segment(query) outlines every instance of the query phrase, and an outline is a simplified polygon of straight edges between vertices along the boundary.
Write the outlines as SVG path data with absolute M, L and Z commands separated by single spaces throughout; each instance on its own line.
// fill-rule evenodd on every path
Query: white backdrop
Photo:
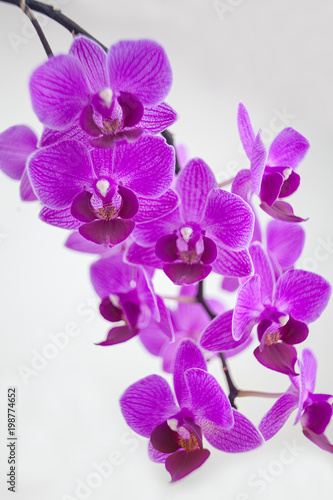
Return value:
M 150 463 L 146 451 L 146 440 L 133 435 L 123 419 L 118 406 L 119 397 L 129 384 L 151 373 L 160 373 L 160 362 L 146 353 L 136 339 L 124 345 L 104 349 L 93 344 L 104 338 L 108 325 L 96 312 L 96 298 L 89 281 L 88 268 L 94 257 L 74 253 L 62 247 L 68 232 L 47 225 L 38 220 L 38 204 L 21 203 L 17 184 L 1 174 L 0 197 L 1 305 L 0 470 L 1 498 L 11 498 L 6 488 L 7 459 L 6 438 L 6 396 L 9 385 L 18 389 L 18 469 L 17 496 L 18 500 L 114 499 L 189 499 L 236 500 L 275 499 L 296 497 L 308 500 L 320 494 L 323 499 L 330 498 L 333 485 L 332 456 L 318 449 L 303 437 L 299 426 L 293 428 L 291 420 L 278 435 L 263 447 L 249 454 L 228 455 L 215 451 L 202 468 L 176 484 L 169 485 L 169 476 L 163 466 Z M 228 0 L 217 2 L 206 0 L 93 0 L 57 0 L 64 12 L 107 45 L 126 38 L 153 38 L 165 47 L 174 70 L 174 83 L 168 102 L 179 112 L 179 120 L 172 128 L 178 141 L 187 145 L 191 156 L 200 156 L 212 167 L 221 181 L 233 176 L 236 170 L 248 166 L 237 135 L 236 118 L 237 104 L 241 99 L 248 107 L 255 129 L 262 128 L 268 141 L 285 126 L 293 126 L 310 140 L 311 149 L 299 170 L 302 177 L 301 188 L 292 198 L 296 214 L 310 218 L 306 224 L 307 238 L 301 262 L 304 268 L 317 272 L 333 283 L 332 170 L 333 44 L 332 31 L 333 3 L 329 0 L 315 2 L 308 0 Z M 0 131 L 19 123 L 29 124 L 39 133 L 41 128 L 32 112 L 27 87 L 30 72 L 45 59 L 40 43 L 25 17 L 18 8 L 0 3 L 0 30 L 1 98 Z M 321 318 L 311 326 L 309 339 L 303 344 L 313 349 L 318 359 L 317 392 L 333 392 L 333 308 L 332 300 Z M 237 385 L 243 388 L 282 391 L 289 385 L 286 377 L 269 371 L 256 363 L 250 351 L 229 362 Z M 52 21 L 39 17 L 54 53 L 66 52 L 71 42 L 71 35 Z M 256 423 L 273 402 L 253 400 L 239 400 L 239 408 Z M 156 283 L 160 291 L 170 288 L 165 278 Z M 56 348 L 55 335 L 60 332 L 65 345 Z M 222 381 L 220 366 L 212 364 L 213 373 Z M 98 471 L 104 461 L 104 478 Z M 328 433 L 333 438 L 332 423 Z

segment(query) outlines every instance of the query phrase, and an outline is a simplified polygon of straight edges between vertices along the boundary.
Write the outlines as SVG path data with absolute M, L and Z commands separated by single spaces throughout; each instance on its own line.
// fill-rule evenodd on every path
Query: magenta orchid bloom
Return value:
M 174 149 L 166 144 L 165 140 L 159 137 L 145 136 L 133 144 L 123 143 L 110 150 L 95 149 L 90 151 L 81 143 L 75 140 L 65 140 L 39 150 L 30 157 L 28 168 L 30 178 L 35 192 L 45 208 L 40 217 L 49 223 L 70 229 L 79 229 L 80 234 L 92 242 L 105 245 L 115 245 L 125 240 L 131 233 L 135 226 L 134 218 L 140 209 L 139 196 L 141 200 L 143 217 L 147 217 L 147 204 L 153 203 L 149 200 L 163 196 L 170 186 L 173 178 L 174 164 Z M 178 198 L 172 191 L 166 194 L 167 200 L 166 205 L 174 207 L 178 202 Z M 160 215 L 166 214 L 164 209 Z M 153 213 L 153 218 L 158 216 Z
M 253 271 L 247 247 L 252 239 L 254 217 L 250 207 L 239 197 L 217 188 L 217 183 L 213 173 L 202 159 L 193 159 L 186 165 L 178 176 L 175 188 L 181 200 L 180 206 L 168 215 L 151 223 L 143 224 L 138 224 L 132 236 L 136 243 L 130 247 L 126 255 L 126 259 L 134 264 L 162 268 L 168 277 L 177 285 L 189 285 L 204 279 L 212 270 L 218 273 L 235 276 L 248 276 Z
M 303 342 L 307 338 L 308 332 L 308 324 L 318 319 L 326 307 L 331 294 L 331 287 L 327 281 L 319 275 L 305 271 L 292 269 L 287 271 L 276 280 L 271 263 L 260 243 L 256 243 L 250 246 L 250 253 L 256 273 L 242 285 L 239 291 L 234 311 L 229 311 L 216 318 L 207 328 L 203 334 L 200 343 L 203 348 L 213 351 L 226 351 L 239 346 L 239 342 L 246 341 L 251 334 L 253 327 L 258 323 L 258 338 L 261 345 L 255 349 L 254 354 L 258 361 L 268 368 L 289 375 L 295 375 L 294 366 L 297 359 L 297 353 L 293 345 Z
M 116 141 L 134 141 L 143 134 L 155 134 L 165 129 L 175 121 L 177 115 L 169 106 L 162 102 L 170 91 L 172 80 L 172 71 L 167 57 L 163 48 L 152 40 L 121 41 L 111 47 L 107 54 L 97 43 L 83 36 L 78 36 L 73 42 L 69 54 L 54 56 L 34 71 L 30 83 L 30 91 L 34 110 L 40 120 L 46 127 L 62 131 L 71 125 L 80 126 L 88 136 L 95 147 L 113 147 Z
M 282 199 L 286 198 L 296 191 L 300 182 L 300 176 L 295 171 L 309 149 L 309 141 L 292 128 L 286 128 L 280 132 L 271 145 L 267 154 L 261 138 L 261 131 L 256 136 L 253 130 L 248 113 L 244 105 L 240 102 L 238 110 L 238 126 L 241 140 L 245 151 L 251 163 L 250 170 L 242 170 L 237 174 L 232 187 L 232 192 L 238 194 L 249 202 L 253 194 L 257 194 L 261 201 L 261 208 L 272 217 L 280 220 L 292 222 L 300 222 L 305 220 L 294 215 L 292 207 Z
M 300 371 L 300 377 L 290 377 L 292 384 L 289 388 L 286 393 L 282 395 L 264 417 L 260 423 L 259 428 L 265 440 L 271 439 L 283 426 L 293 411 L 298 410 L 294 425 L 300 421 L 304 435 L 323 450 L 333 453 L 333 446 L 324 434 L 325 430 L 331 419 L 333 414 L 333 396 L 324 394 L 314 394 L 317 365 L 314 355 L 309 349 L 304 349 L 302 353 L 302 360 L 298 360 Z
M 111 322 L 122 322 L 121 325 L 112 327 L 108 334 L 107 339 L 98 345 L 107 346 L 125 342 L 146 329 L 153 330 L 156 337 L 171 341 L 174 337 L 169 314 L 163 302 L 154 292 L 150 277 L 140 268 L 136 266 L 131 266 L 123 262 L 123 254 L 105 256 L 91 265 L 91 278 L 93 286 L 101 299 L 100 312 L 103 317 Z
M 17 125 L 11 127 L 0 134 L 0 170 L 4 172 L 7 176 L 15 180 L 21 180 L 20 189 L 20 196 L 23 201 L 35 201 L 37 198 L 33 190 L 28 176 L 26 167 L 29 156 L 37 150 L 37 146 L 38 138 L 32 129 L 24 125 Z
M 206 461 L 211 453 L 203 447 L 203 436 L 211 445 L 220 450 L 233 453 L 251 450 L 261 445 L 263 441 L 259 432 L 247 418 L 237 411 L 232 409 L 229 400 L 214 377 L 207 372 L 204 358 L 200 350 L 190 339 L 182 341 L 178 349 L 174 369 L 174 385 L 176 400 L 167 382 L 158 375 L 149 376 L 131 385 L 122 396 L 120 402 L 122 413 L 127 423 L 135 432 L 150 439 L 149 448 L 150 457 L 154 462 L 164 463 L 173 481 L 179 480 L 199 467 Z

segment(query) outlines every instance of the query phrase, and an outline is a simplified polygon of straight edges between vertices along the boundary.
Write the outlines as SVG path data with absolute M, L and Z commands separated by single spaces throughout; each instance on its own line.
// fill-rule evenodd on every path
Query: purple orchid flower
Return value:
M 166 193 L 172 182 L 174 167 L 174 149 L 166 144 L 165 140 L 159 137 L 145 136 L 133 144 L 123 143 L 110 150 L 96 149 L 90 151 L 81 143 L 75 140 L 65 140 L 39 150 L 30 157 L 28 168 L 30 177 L 35 193 L 45 206 L 40 217 L 51 224 L 70 229 L 79 229 L 80 234 L 92 242 L 105 245 L 114 245 L 126 239 L 134 229 L 135 223 L 133 219 L 138 212 L 141 204 L 142 217 L 147 217 L 147 203 L 153 205 L 152 199 L 165 195 L 167 200 L 163 205 L 174 207 L 178 202 L 177 196 L 172 192 Z M 153 213 L 153 218 L 158 216 Z
M 143 224 L 138 224 L 132 236 L 136 243 L 130 247 L 126 255 L 128 262 L 141 265 L 162 268 L 168 277 L 177 285 L 189 285 L 204 279 L 212 270 L 218 273 L 235 276 L 247 276 L 253 271 L 247 248 L 252 236 L 253 228 L 253 214 L 249 206 L 239 197 L 217 188 L 217 184 L 213 173 L 202 159 L 193 159 L 184 168 L 177 179 L 175 189 L 180 197 L 181 203 L 179 207 L 168 215 L 151 223 Z
M 271 263 L 260 243 L 255 243 L 249 248 L 255 271 L 254 275 L 245 282 L 239 290 L 236 305 L 234 311 L 229 311 L 216 318 L 204 332 L 199 344 L 205 349 L 213 351 L 225 351 L 239 346 L 239 342 L 246 341 L 251 334 L 253 327 L 258 323 L 258 338 L 261 345 L 255 349 L 254 354 L 258 361 L 265 366 L 276 371 L 290 375 L 296 375 L 294 368 L 297 357 L 296 349 L 292 346 L 302 342 L 308 337 L 308 324 L 318 319 L 326 307 L 331 294 L 331 286 L 325 279 L 318 275 L 310 272 L 292 269 L 287 271 L 276 280 Z
M 97 345 L 107 346 L 125 342 L 146 329 L 153 330 L 156 337 L 161 337 L 170 341 L 174 338 L 169 314 L 162 300 L 154 293 L 151 279 L 141 268 L 124 263 L 122 253 L 101 258 L 91 266 L 91 281 L 97 293 L 102 300 L 100 306 L 100 313 L 107 320 L 113 322 L 123 321 L 122 325 L 113 327 L 109 332 L 106 340 Z
M 33 190 L 27 173 L 26 166 L 29 157 L 33 152 L 37 150 L 37 146 L 38 138 L 32 129 L 24 125 L 17 125 L 11 127 L 0 134 L 0 170 L 4 172 L 6 175 L 15 180 L 21 180 L 20 187 L 20 196 L 23 201 L 35 201 L 37 198 Z
M 163 463 L 170 474 L 172 482 L 179 480 L 199 467 L 206 461 L 211 453 L 203 447 L 202 436 L 217 449 L 233 453 L 252 450 L 262 444 L 262 437 L 250 421 L 239 412 L 232 409 L 229 400 L 213 376 L 207 373 L 205 360 L 199 348 L 188 338 L 179 345 L 175 362 L 174 377 L 174 386 L 177 403 L 167 382 L 159 375 L 151 375 L 131 385 L 122 396 L 120 402 L 122 413 L 127 423 L 135 432 L 150 439 L 149 454 L 153 461 Z
M 30 81 L 30 91 L 34 110 L 41 122 L 50 129 L 63 130 L 75 122 L 89 137 L 94 146 L 106 148 L 113 147 L 116 141 L 134 141 L 144 133 L 155 134 L 170 126 L 176 120 L 176 113 L 166 104 L 162 102 L 170 91 L 172 80 L 172 71 L 164 49 L 154 41 L 147 40 L 131 41 L 121 41 L 111 47 L 107 54 L 98 44 L 83 36 L 79 36 L 74 40 L 69 54 L 54 56 L 34 71 Z
M 240 102 L 238 110 L 238 126 L 241 140 L 245 151 L 251 163 L 250 170 L 242 170 L 237 174 L 232 187 L 232 192 L 238 194 L 249 202 L 253 194 L 257 194 L 261 201 L 260 207 L 271 216 L 280 220 L 292 222 L 299 222 L 306 220 L 294 215 L 292 207 L 282 199 L 288 197 L 297 190 L 300 182 L 300 177 L 295 170 L 309 149 L 309 141 L 292 128 L 286 128 L 280 132 L 271 145 L 267 154 L 261 138 L 261 131 L 255 136 L 248 113 L 244 105 Z
M 325 430 L 331 419 L 333 414 L 333 396 L 324 394 L 314 394 L 317 364 L 314 356 L 310 349 L 304 349 L 302 353 L 302 361 L 298 360 L 300 371 L 300 377 L 290 377 L 292 384 L 286 392 L 276 402 L 264 417 L 260 423 L 259 428 L 266 441 L 272 438 L 283 426 L 293 411 L 298 409 L 294 425 L 300 421 L 304 435 L 323 450 L 333 453 L 333 446 L 324 434 Z

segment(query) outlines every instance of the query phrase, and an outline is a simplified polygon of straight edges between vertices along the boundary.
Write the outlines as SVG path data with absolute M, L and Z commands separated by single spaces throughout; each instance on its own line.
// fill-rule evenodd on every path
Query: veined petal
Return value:
M 163 102 L 156 106 L 149 108 L 145 107 L 143 116 L 137 126 L 143 129 L 145 133 L 154 134 L 160 133 L 171 126 L 177 119 L 177 114 L 167 103 Z
M 305 155 L 308 150 L 310 145 L 306 138 L 292 128 L 290 127 L 282 130 L 274 140 L 271 145 L 269 151 L 267 164 L 271 166 L 288 166 L 292 168 L 296 168 Z
M 214 426 L 220 428 L 229 429 L 234 424 L 232 409 L 228 398 L 214 377 L 206 371 L 199 368 L 189 368 L 184 375 L 185 379 L 191 399 L 191 404 L 190 408 L 194 415 L 194 420 L 201 428 L 204 435 L 211 433 Z
M 32 187 L 27 171 L 27 169 L 25 169 L 22 176 L 20 186 L 20 196 L 23 201 L 34 201 L 38 199 L 35 194 Z
M 250 334 L 254 325 L 259 322 L 259 317 L 264 308 L 261 299 L 261 279 L 259 275 L 254 275 L 243 284 L 238 293 L 236 305 L 234 311 L 232 323 L 233 336 L 235 340 L 239 340 L 244 337 L 248 337 Z
M 206 439 L 211 445 L 220 450 L 229 453 L 236 453 L 249 451 L 262 445 L 264 441 L 262 436 L 255 426 L 243 415 L 234 409 L 232 410 L 234 422 L 233 426 L 229 429 L 215 429 L 210 432 L 205 432 L 204 434 Z
M 135 266 L 128 265 L 124 262 L 121 254 L 114 255 L 100 259 L 92 264 L 90 270 L 90 275 L 93 286 L 96 292 L 102 299 L 109 296 L 111 294 L 125 294 L 131 290 L 131 281 L 135 280 L 138 270 Z
M 175 209 L 179 205 L 180 201 L 179 197 L 176 192 L 172 189 L 168 189 L 164 194 L 159 197 L 155 199 L 151 199 L 142 197 L 138 197 L 139 205 L 139 211 L 132 219 L 137 223 L 145 223 L 153 221 L 158 219 L 167 215 Z
M 200 223 L 204 216 L 207 199 L 209 193 L 212 189 L 217 187 L 217 183 L 214 174 L 205 162 L 198 158 L 196 158 L 189 161 L 187 165 L 182 170 L 177 180 L 176 189 L 181 199 L 180 213 L 184 222 L 195 222 Z
M 73 140 L 67 140 L 44 148 L 37 151 L 31 156 L 28 165 L 29 176 L 34 190 L 37 196 L 44 204 L 50 208 L 60 209 L 68 207 L 72 202 L 76 195 L 85 190 L 91 186 L 93 176 L 89 153 L 86 147 L 77 141 Z
M 155 246 L 149 247 L 145 247 L 141 246 L 134 242 L 128 249 L 125 254 L 125 261 L 131 264 L 139 265 L 161 269 L 163 268 L 164 262 L 156 256 L 155 250 Z
M 106 53 L 96 42 L 84 36 L 80 35 L 73 40 L 69 53 L 75 57 L 80 61 L 92 93 L 96 93 L 109 86 L 106 65 Z
M 262 246 L 260 242 L 254 242 L 249 248 L 250 253 L 254 268 L 254 274 L 258 274 L 261 279 L 261 295 L 262 303 L 271 303 L 273 298 L 275 287 L 275 281 L 273 269 L 265 251 Z
M 43 221 L 53 226 L 62 228 L 67 229 L 78 229 L 82 223 L 71 215 L 70 207 L 63 209 L 57 210 L 51 209 L 47 207 L 43 207 L 39 214 L 39 218 Z
M 235 340 L 232 335 L 232 323 L 233 309 L 218 316 L 212 321 L 211 321 L 202 334 L 200 341 L 201 348 L 211 351 L 216 352 L 226 351 L 237 348 L 243 344 L 245 339 L 238 341 Z
M 238 172 L 232 184 L 231 191 L 232 193 L 237 195 L 241 197 L 244 201 L 249 202 L 250 198 L 253 193 L 253 189 L 251 175 L 251 171 L 247 169 L 243 169 Z
M 9 128 L 0 134 L 0 170 L 2 171 L 11 178 L 17 180 L 21 179 L 29 156 L 36 150 L 38 139 L 34 132 L 28 127 L 24 125 L 18 125 Z
M 153 429 L 179 411 L 170 388 L 165 379 L 157 375 L 151 375 L 135 383 L 128 388 L 122 396 L 120 400 L 120 407 L 127 424 L 137 433 L 145 437 L 149 437 Z
M 303 349 L 302 353 L 301 368 L 301 380 L 306 388 L 307 391 L 313 393 L 315 389 L 315 385 L 317 368 L 317 363 L 315 357 L 310 349 Z
M 206 363 L 203 354 L 197 345 L 191 339 L 184 339 L 178 347 L 174 363 L 174 387 L 176 396 L 180 407 L 189 407 L 190 405 L 191 396 L 185 378 L 185 372 L 191 368 L 199 368 L 205 371 L 207 371 Z
M 111 47 L 107 55 L 107 62 L 110 86 L 115 91 L 129 92 L 139 98 L 143 105 L 148 106 L 153 106 L 161 103 L 170 91 L 172 80 L 172 70 L 166 54 L 163 48 L 155 42 L 150 40 L 139 40 L 135 41 L 121 41 Z
M 250 169 L 251 173 L 252 189 L 255 194 L 259 194 L 260 190 L 265 167 L 266 155 L 266 149 L 262 141 L 261 136 L 261 132 L 259 131 L 255 139 L 252 152 Z
M 239 251 L 226 250 L 216 239 L 214 241 L 216 245 L 217 249 L 217 257 L 212 264 L 213 270 L 217 273 L 228 276 L 235 277 L 246 277 L 250 275 L 253 271 L 253 267 L 249 252 L 247 249 Z
M 249 115 L 243 103 L 239 103 L 238 108 L 238 113 L 237 118 L 238 128 L 241 140 L 243 147 L 250 161 L 252 157 L 252 151 L 255 140 L 255 135 L 251 123 Z
M 33 108 L 38 118 L 45 126 L 60 130 L 64 129 L 77 118 L 84 107 L 88 104 L 89 100 L 90 92 L 83 67 L 78 59 L 71 55 L 61 55 L 53 57 L 36 69 L 32 75 L 30 82 L 30 90 Z
M 155 198 L 164 194 L 171 185 L 174 173 L 175 158 L 174 147 L 168 146 L 162 137 L 148 136 L 143 136 L 134 143 L 122 143 L 117 145 L 114 154 L 114 176 L 118 181 L 122 181 L 123 185 L 131 189 L 137 194 L 149 198 Z
M 304 246 L 305 238 L 305 230 L 299 225 L 282 221 L 274 220 L 268 223 L 267 228 L 267 247 L 268 251 L 273 253 L 282 269 L 287 269 L 292 266 L 300 256 Z
M 137 224 L 133 236 L 134 240 L 139 244 L 145 246 L 150 246 L 155 245 L 158 239 L 163 236 L 171 235 L 182 226 L 182 222 L 180 218 L 179 211 L 180 210 L 176 209 L 164 216 L 153 221 L 141 224 Z M 153 204 L 154 205 L 155 201 L 154 199 Z
M 228 192 L 217 189 L 212 189 L 209 194 L 203 222 L 202 225 L 207 231 L 207 236 L 214 240 L 219 239 L 229 250 L 240 250 L 249 245 L 253 234 L 254 222 L 254 215 L 248 204 L 238 196 Z
M 298 406 L 298 396 L 294 394 L 287 392 L 280 397 L 273 406 L 263 418 L 259 425 L 259 430 L 262 434 L 266 441 L 273 437 L 283 426 L 286 422 L 291 414 Z
M 324 278 L 314 273 L 301 270 L 289 270 L 280 277 L 277 283 L 275 305 L 279 310 L 292 315 L 294 319 L 307 323 L 312 322 L 319 318 L 321 314 L 327 306 L 331 293 L 331 286 Z

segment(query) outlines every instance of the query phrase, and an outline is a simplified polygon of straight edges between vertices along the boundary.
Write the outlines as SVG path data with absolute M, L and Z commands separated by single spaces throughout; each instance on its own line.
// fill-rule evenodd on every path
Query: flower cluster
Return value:
M 305 349 L 300 359 L 295 347 L 308 337 L 310 324 L 319 318 L 327 306 L 332 288 L 323 277 L 294 267 L 303 249 L 305 234 L 301 224 L 305 219 L 294 215 L 291 205 L 283 201 L 299 188 L 300 177 L 296 170 L 309 148 L 309 142 L 296 130 L 288 127 L 280 132 L 267 151 L 261 139 L 261 131 L 255 134 L 245 105 L 239 104 L 238 123 L 240 138 L 249 161 L 249 169 L 240 170 L 227 191 L 219 187 L 213 172 L 203 159 L 193 158 L 178 167 L 177 151 L 167 130 L 177 118 L 175 111 L 165 102 L 172 84 L 171 66 L 163 48 L 151 40 L 121 41 L 105 52 L 98 43 L 83 36 L 76 36 L 68 54 L 51 57 L 34 71 L 29 82 L 33 108 L 44 128 L 40 138 L 26 125 L 13 126 L 0 134 L 0 169 L 11 178 L 21 181 L 20 191 L 23 201 L 40 201 L 40 218 L 48 224 L 72 231 L 66 242 L 67 248 L 99 255 L 91 267 L 91 283 L 101 300 L 100 313 L 109 324 L 109 331 L 100 346 L 111 346 L 138 337 L 148 352 L 162 358 L 162 369 L 173 376 L 174 393 L 163 376 L 151 375 L 131 385 L 121 397 L 120 404 L 125 420 L 132 429 L 149 440 L 149 456 L 155 462 L 164 463 L 173 481 L 179 480 L 205 463 L 210 454 L 205 443 L 227 453 L 248 452 L 275 435 L 293 411 L 297 410 L 296 423 L 300 421 L 304 435 L 321 448 L 332 453 L 333 449 L 324 432 L 332 416 L 332 396 L 314 393 L 316 362 L 311 350 Z M 290 378 L 291 385 L 256 427 L 235 406 L 234 399 L 246 392 L 236 388 L 229 374 L 227 360 L 247 348 L 253 341 L 255 326 L 257 335 L 256 360 L 267 368 Z M 223 289 L 234 293 L 234 307 L 228 310 L 221 300 L 204 298 L 203 282 L 212 273 L 218 274 Z M 156 270 L 165 274 L 175 286 L 181 286 L 176 309 L 154 290 Z M 230 393 L 228 397 L 219 383 L 206 368 L 217 359 L 222 361 Z M 264 227 L 254 209 L 256 196 L 262 210 L 273 219 Z

